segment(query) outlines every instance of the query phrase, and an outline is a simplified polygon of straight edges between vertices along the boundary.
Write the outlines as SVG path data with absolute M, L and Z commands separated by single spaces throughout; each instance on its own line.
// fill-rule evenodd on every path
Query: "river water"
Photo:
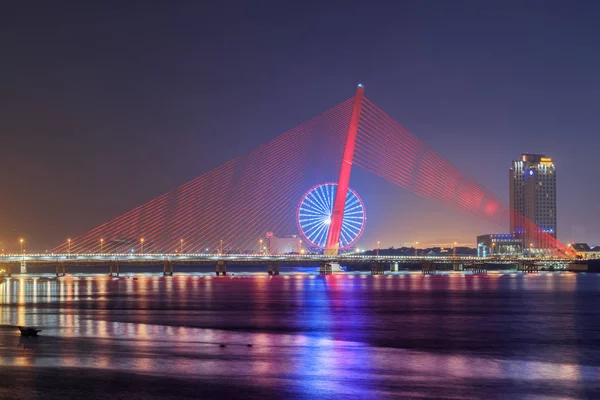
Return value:
M 272 278 L 263 273 L 218 277 L 206 274 L 184 274 L 166 278 L 155 274 L 114 277 L 103 276 L 40 276 L 14 277 L 0 283 L 0 399 L 170 399 L 181 398 L 222 399 L 320 399 L 435 398 L 475 399 L 560 398 L 600 398 L 600 274 L 547 273 L 527 274 L 503 272 L 480 275 L 453 273 L 425 276 L 418 273 L 400 273 L 378 277 L 358 273 L 322 277 L 313 273 L 292 273 Z M 34 325 L 44 330 L 38 338 L 21 338 L 15 325 Z

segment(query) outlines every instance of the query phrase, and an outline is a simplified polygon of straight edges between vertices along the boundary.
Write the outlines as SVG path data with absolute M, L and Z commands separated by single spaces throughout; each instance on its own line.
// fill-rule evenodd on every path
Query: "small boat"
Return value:
M 40 331 L 41 333 L 41 329 L 37 329 L 34 327 L 26 327 L 20 326 L 18 327 L 20 331 L 22 336 L 37 336 Z

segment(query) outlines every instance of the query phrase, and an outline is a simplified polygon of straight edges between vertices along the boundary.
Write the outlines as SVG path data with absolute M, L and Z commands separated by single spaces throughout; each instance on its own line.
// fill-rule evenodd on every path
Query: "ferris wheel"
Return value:
M 323 183 L 315 186 L 308 191 L 302 198 L 297 211 L 297 223 L 301 234 L 311 246 L 320 249 L 324 249 L 325 247 L 331 221 L 335 196 L 337 188 L 337 183 Z M 347 193 L 340 235 L 340 242 L 339 246 L 340 250 L 350 248 L 359 239 L 363 232 L 366 219 L 365 207 L 362 201 L 355 191 L 349 188 Z

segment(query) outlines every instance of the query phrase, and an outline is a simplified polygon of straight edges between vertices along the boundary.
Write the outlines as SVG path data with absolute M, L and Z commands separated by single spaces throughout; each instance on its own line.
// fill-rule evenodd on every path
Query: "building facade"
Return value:
M 595 246 L 597 247 L 592 248 L 586 243 L 573 243 L 568 246 L 570 250 L 572 250 L 579 258 L 588 259 L 595 259 L 600 258 L 600 246 Z
M 551 247 L 547 236 L 539 234 L 545 233 L 556 239 L 557 218 L 556 195 L 556 170 L 552 159 L 544 155 L 534 154 L 523 154 L 520 160 L 513 161 L 509 176 L 510 202 L 511 211 L 510 228 L 511 233 L 522 239 L 526 248 L 542 249 Z
M 305 249 L 304 250 L 302 240 L 298 236 L 294 235 L 287 237 L 280 238 L 272 235 L 267 235 L 266 246 L 263 250 L 268 254 L 276 255 L 281 254 L 299 254 L 304 253 Z
M 477 236 L 477 255 L 480 257 L 497 256 L 508 255 L 515 256 L 521 254 L 523 250 L 523 241 L 514 234 L 488 234 Z

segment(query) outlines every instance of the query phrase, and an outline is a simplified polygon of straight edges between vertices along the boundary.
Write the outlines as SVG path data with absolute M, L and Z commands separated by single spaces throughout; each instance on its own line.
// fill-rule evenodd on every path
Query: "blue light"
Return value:
M 324 248 L 328 233 L 330 224 L 337 184 L 331 183 L 327 183 L 312 188 L 303 198 L 298 210 L 297 220 L 298 226 L 302 234 L 311 245 L 320 248 Z M 353 245 L 358 239 L 361 236 L 366 218 L 364 206 L 357 194 L 350 188 L 347 193 L 344 215 L 340 236 L 340 248 L 347 248 Z
M 529 175 L 531 176 L 535 173 L 534 172 L 531 168 L 529 171 Z

